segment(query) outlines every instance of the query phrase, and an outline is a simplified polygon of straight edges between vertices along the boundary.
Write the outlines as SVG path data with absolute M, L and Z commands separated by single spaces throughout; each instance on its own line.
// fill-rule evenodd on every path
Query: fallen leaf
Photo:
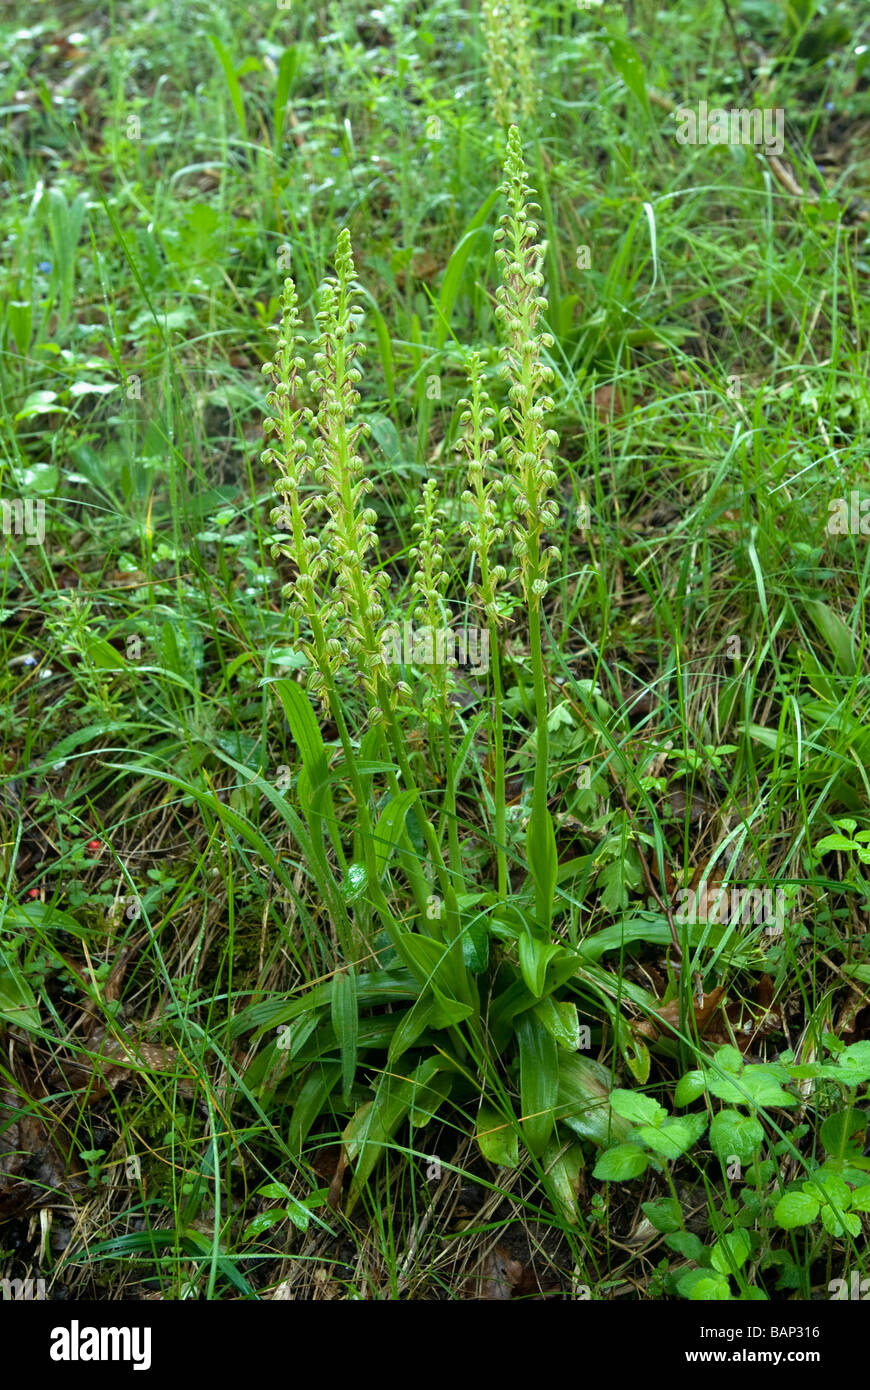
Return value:
M 727 1004 L 721 1015 L 705 1033 L 706 1040 L 715 1045 L 736 1044 L 743 1056 L 752 1056 L 753 1046 L 758 1038 L 782 1030 L 782 1011 L 773 1004 L 774 988 L 772 979 L 766 974 L 758 981 L 753 992 L 754 996 L 752 1001 L 736 999 Z
M 696 1028 L 699 1034 L 705 1034 L 725 994 L 725 987 L 718 987 L 709 993 L 704 995 L 700 1003 L 693 994 L 693 1009 Z M 655 1011 L 663 1023 L 671 1025 L 677 1029 L 680 1024 L 680 998 L 675 998 Z M 653 1040 L 658 1037 L 660 1030 L 654 1019 L 648 1018 L 634 1025 L 634 1032 Z
M 480 1301 L 503 1301 L 513 1297 L 515 1289 L 523 1278 L 524 1266 L 512 1257 L 503 1245 L 496 1244 L 490 1252 L 477 1279 L 477 1291 L 473 1296 Z
M 605 384 L 596 388 L 594 394 L 594 403 L 597 415 L 602 422 L 608 421 L 612 418 L 617 419 L 625 414 L 625 406 L 622 394 L 617 387 Z
M 51 1135 L 48 1121 L 37 1108 L 37 1097 L 40 1087 L 30 1078 L 19 1076 L 18 1083 L 24 1094 L 5 1088 L 0 1093 L 0 1217 L 5 1219 L 33 1210 L 53 1200 L 60 1191 L 66 1198 L 81 1185 L 72 1177 L 67 1175 L 65 1163 Z

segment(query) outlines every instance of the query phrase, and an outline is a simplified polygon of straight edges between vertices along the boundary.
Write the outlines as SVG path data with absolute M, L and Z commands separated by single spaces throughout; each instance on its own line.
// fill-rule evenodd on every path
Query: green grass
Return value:
M 499 408 L 496 244 L 506 137 L 491 111 L 484 18 L 474 4 L 257 8 L 236 0 L 149 14 L 149 7 L 40 6 L 29 29 L 0 21 L 4 269 L 0 339 L 0 499 L 44 503 L 44 539 L 11 534 L 0 553 L 2 917 L 0 921 L 0 1276 L 41 1275 L 75 1297 L 370 1298 L 575 1297 L 676 1300 L 709 1279 L 716 1297 L 808 1299 L 865 1266 L 859 1231 L 866 1079 L 834 1059 L 868 1037 L 868 740 L 867 536 L 828 531 L 831 503 L 868 494 L 866 70 L 867 20 L 858 4 L 831 5 L 790 28 L 777 4 L 732 4 L 739 48 L 722 4 L 528 5 L 533 80 L 520 136 L 541 212 L 557 508 L 537 663 L 528 605 L 505 584 L 510 620 L 498 633 L 503 777 L 492 709 L 494 674 L 464 678 L 453 714 L 427 722 L 425 671 L 408 669 L 411 707 L 394 745 L 365 731 L 366 695 L 357 682 L 339 683 L 352 753 L 297 680 L 305 662 L 281 589 L 296 573 L 291 558 L 273 555 L 276 470 L 262 464 L 265 379 L 286 274 L 296 282 L 308 361 L 318 286 L 333 270 L 338 229 L 351 231 L 366 345 L 359 412 L 371 429 L 360 445 L 395 620 L 419 603 L 410 554 L 426 478 L 436 478 L 444 507 L 444 600 L 457 626 L 474 626 L 458 442 L 471 351 Z M 472 956 L 461 967 L 475 1021 L 424 1033 L 393 1069 L 388 1044 L 413 997 L 380 932 L 386 919 L 419 934 L 429 892 L 444 897 L 439 855 Z M 669 922 L 674 895 L 716 854 L 708 877 L 785 894 L 784 930 Z M 678 145 L 668 105 L 783 108 L 786 172 L 752 148 Z M 578 1052 L 499 1022 L 494 1000 L 552 944 L 566 967 L 552 993 L 584 1044 Z M 730 1113 L 761 1128 L 738 1168 L 710 1129 L 658 1164 L 614 1090 L 657 1103 L 670 1116 Z M 558 859 L 551 926 L 538 932 L 547 910 L 528 867 L 527 824 L 551 816 Z M 767 1067 L 789 1103 L 729 1092 L 726 1045 Z M 836 1173 L 845 1184 L 793 1229 L 777 1217 L 783 1196 Z M 329 787 L 318 803 L 304 777 L 303 697 Z M 380 889 L 349 890 L 348 870 L 390 852 Z M 587 1067 L 574 1097 L 550 1084 L 559 1058 Z M 413 778 L 422 812 L 379 817 Z M 51 1209 L 54 1237 L 41 1257 L 29 1216 Z M 699 1067 L 708 1079 L 681 1110 L 679 1079 Z M 401 1089 L 413 1065 L 421 1079 L 412 1127 Z M 630 1151 L 626 1178 L 605 1175 L 617 1140 Z M 399 1114 L 389 1134 L 372 1127 L 371 1100 Z M 446 1094 L 429 1062 L 447 1054 L 455 1065 Z M 694 996 L 717 1008 L 699 1034 Z M 522 64 L 507 104 L 522 110 Z

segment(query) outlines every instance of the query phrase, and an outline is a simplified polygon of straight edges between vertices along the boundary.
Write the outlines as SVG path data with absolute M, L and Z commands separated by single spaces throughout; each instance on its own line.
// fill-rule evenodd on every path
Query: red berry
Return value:
M 26 895 L 31 899 L 39 897 L 39 890 L 35 888 L 31 888 Z
M 93 851 L 98 851 L 102 849 L 102 842 L 96 839 L 95 839 L 88 842 L 87 846 L 88 850 Z

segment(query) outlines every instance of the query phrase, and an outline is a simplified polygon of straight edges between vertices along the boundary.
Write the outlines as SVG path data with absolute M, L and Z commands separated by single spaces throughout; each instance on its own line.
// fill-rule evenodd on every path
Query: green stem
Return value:
M 536 717 L 536 760 L 533 799 L 533 817 L 538 825 L 542 825 L 548 815 L 548 704 L 541 639 L 540 602 L 533 597 L 529 609 L 529 635 L 533 676 Z M 551 924 L 550 904 L 545 885 L 536 880 L 536 915 L 540 924 L 548 930 Z
M 444 806 L 448 828 L 449 862 L 454 886 L 462 886 L 463 878 L 456 805 L 456 788 L 455 765 L 451 740 L 449 711 L 446 698 L 442 701 L 441 716 L 441 727 L 445 767 L 445 799 Z
M 685 1221 L 682 1207 L 673 1177 L 670 1164 L 666 1162 L 663 1165 L 663 1169 L 667 1183 L 676 1206 L 682 1230 L 685 1231 Z
M 490 656 L 493 681 L 494 711 L 494 795 L 496 827 L 497 881 L 499 898 L 506 900 L 508 893 L 507 856 L 506 849 L 506 801 L 502 683 L 498 647 L 498 634 L 494 624 L 490 624 Z
M 445 902 L 448 940 L 457 940 L 460 932 L 459 911 L 454 888 L 447 870 L 434 828 L 424 810 L 421 796 L 402 742 L 402 734 L 386 696 L 386 692 L 380 691 L 379 696 L 386 718 L 393 754 L 400 768 L 404 786 L 417 792 L 414 807 L 424 841 L 431 857 Z

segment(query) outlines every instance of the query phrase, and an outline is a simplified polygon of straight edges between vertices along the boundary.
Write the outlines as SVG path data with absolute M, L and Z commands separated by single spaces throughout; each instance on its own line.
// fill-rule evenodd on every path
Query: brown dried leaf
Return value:
M 39 1113 L 27 1113 L 28 1101 L 37 1099 L 27 1087 L 23 1096 L 10 1089 L 0 1090 L 0 1218 L 10 1218 L 50 1202 L 61 1187 L 68 1194 L 71 1186 L 79 1185 L 67 1177 L 64 1162 L 54 1142 L 46 1122 Z
M 503 1245 L 497 1244 L 489 1254 L 476 1281 L 477 1290 L 472 1296 L 481 1301 L 503 1301 L 513 1297 L 515 1289 L 523 1278 L 525 1268 L 519 1261 L 514 1259 Z
M 772 979 L 766 974 L 759 979 L 754 991 L 755 1009 L 745 1001 L 735 999 L 725 1007 L 722 1015 L 705 1034 L 706 1039 L 715 1045 L 735 1043 L 744 1056 L 750 1056 L 756 1039 L 782 1029 L 781 1009 L 773 1005 L 774 986 Z
M 699 1034 L 706 1034 L 715 1013 L 722 1001 L 725 991 L 724 987 L 718 987 L 704 996 L 701 1002 L 693 995 L 693 1006 L 695 1022 Z M 676 998 L 655 1010 L 663 1022 L 678 1028 L 680 1023 L 680 999 Z M 660 1030 L 653 1019 L 647 1019 L 634 1025 L 634 1031 L 653 1040 L 659 1035 Z
M 87 1063 L 81 1060 L 59 1062 L 57 1068 L 70 1088 L 74 1090 L 87 1089 L 86 1102 L 90 1104 L 102 1099 L 123 1082 L 131 1080 L 137 1071 L 151 1070 L 164 1072 L 172 1070 L 178 1063 L 178 1054 L 173 1048 L 139 1042 L 133 1039 L 107 1039 L 98 1035 L 89 1040 L 89 1047 L 94 1049 L 94 1055 L 89 1058 Z
M 599 420 L 606 422 L 613 418 L 618 419 L 624 416 L 626 408 L 623 396 L 619 388 L 607 383 L 596 388 L 594 394 L 594 404 Z

